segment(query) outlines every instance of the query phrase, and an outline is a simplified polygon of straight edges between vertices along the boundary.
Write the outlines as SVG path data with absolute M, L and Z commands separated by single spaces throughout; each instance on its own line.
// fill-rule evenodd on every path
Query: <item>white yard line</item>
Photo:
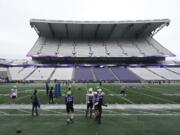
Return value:
M 133 91 L 130 92 L 134 92 L 134 93 L 143 95 L 156 99 L 170 103 L 178 104 L 176 102 L 169 100 L 158 97 L 147 94 L 143 93 L 140 93 Z
M 122 99 L 132 104 L 136 104 L 135 103 L 128 99 L 124 97 L 119 97 Z
M 120 112 L 112 110 L 108 110 L 106 109 L 104 110 L 103 111 L 103 112 L 107 112 L 115 114 L 119 113 L 117 114 L 121 113 Z
M 9 96 L 9 94 L 0 94 L 0 98 L 2 95 L 2 97 L 7 96 Z
M 169 113 L 176 114 L 178 112 L 173 112 L 170 110 L 158 109 L 153 111 L 155 111 L 155 113 Z M 180 111 L 179 112 L 180 114 Z
M 15 109 L 21 112 L 24 112 L 28 114 L 31 114 L 31 112 L 26 110 L 20 109 Z
M 137 113 L 150 114 L 154 114 L 154 112 L 147 112 L 150 110 L 144 110 L 134 109 L 130 109 L 126 111 L 130 112 L 134 114 L 135 113 L 136 114 Z M 108 109 L 108 111 L 116 114 L 117 113 L 122 113 L 122 112 L 115 110 L 111 110 L 109 111 Z M 107 111 L 107 110 L 106 109 L 106 111 Z
M 150 114 L 155 114 L 157 113 L 151 112 L 146 112 L 149 110 L 144 111 L 146 110 L 131 110 L 134 111 L 139 112 L 145 114 L 147 114 L 152 115 Z
M 87 111 L 83 110 L 75 110 L 75 112 L 85 113 Z
M 17 97 L 16 101 L 18 101 L 25 98 L 30 97 L 32 95 L 28 95 L 21 97 Z
M 20 93 L 31 93 L 29 92 L 33 93 L 34 91 L 34 89 L 30 89 L 28 90 L 22 90 L 17 92 Z M 41 91 L 45 92 L 47 91 L 40 89 L 39 88 L 38 92 L 43 92 Z
M 2 114 L 5 115 L 9 115 L 9 114 L 3 111 L 0 111 L 1 114 L 0 114 L 1 116 Z
M 134 104 L 134 102 L 124 97 L 120 96 L 119 95 L 120 98 L 129 103 Z M 107 90 L 107 89 L 103 87 L 101 87 L 107 91 L 111 91 L 112 93 L 116 94 L 118 93 L 116 93 L 112 90 Z
M 65 113 L 58 111 L 60 112 L 56 111 L 47 109 L 41 109 L 44 111 L 52 112 L 58 114 L 65 114 Z
M 136 113 L 132 114 L 130 113 L 118 113 L 120 114 L 116 113 L 118 114 L 102 114 L 102 116 L 110 117 L 117 116 L 180 116 L 180 113 L 175 114 L 173 113 L 166 113 L 162 114 L 154 113 L 149 114 L 143 113 Z M 14 116 L 12 117 L 17 116 L 32 116 L 29 114 L 2 114 L 4 115 L 0 114 L 0 117 L 6 116 L 10 117 L 8 116 Z M 63 116 L 66 116 L 66 114 L 40 114 L 40 116 L 38 117 L 45 116 L 61 116 L 59 117 Z M 83 116 L 84 118 L 84 114 L 75 114 L 73 115 L 82 117 Z

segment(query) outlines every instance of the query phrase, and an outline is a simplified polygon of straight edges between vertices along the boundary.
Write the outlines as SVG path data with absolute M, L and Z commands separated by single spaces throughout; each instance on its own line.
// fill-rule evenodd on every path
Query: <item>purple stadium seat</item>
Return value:
M 132 73 L 132 72 L 125 68 L 117 67 L 113 67 L 111 68 L 113 72 L 116 76 L 117 76 L 120 81 L 124 81 L 139 82 L 140 80 L 140 78 L 136 75 Z
M 79 67 L 78 66 L 75 70 L 75 74 L 74 79 L 76 81 L 93 81 L 94 80 L 93 75 L 91 71 L 91 68 Z
M 106 81 L 113 81 L 117 80 L 108 68 L 94 68 L 94 73 L 96 77 L 96 80 L 99 81 L 105 80 Z

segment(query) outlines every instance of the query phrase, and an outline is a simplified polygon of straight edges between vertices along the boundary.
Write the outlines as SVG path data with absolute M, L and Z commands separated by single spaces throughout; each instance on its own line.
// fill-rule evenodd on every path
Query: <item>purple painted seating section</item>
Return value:
M 126 68 L 116 67 L 111 67 L 111 70 L 108 70 L 110 69 L 106 67 L 104 68 L 98 68 L 100 67 L 96 68 L 96 67 L 93 68 L 94 74 L 96 78 L 96 80 L 94 80 L 93 74 L 91 70 L 91 68 L 87 67 L 77 67 L 76 69 L 75 67 L 75 71 L 74 80 L 77 81 L 117 81 L 117 77 L 120 81 L 131 82 L 139 82 L 140 80 L 140 78 L 136 75 L 130 71 Z
M 113 81 L 117 80 L 114 76 L 110 71 L 108 68 L 94 68 L 94 73 L 96 77 L 96 80 L 99 81 L 103 80 L 108 81 Z
M 132 72 L 125 68 L 117 67 L 113 67 L 111 68 L 113 72 L 116 76 L 117 76 L 119 80 L 124 81 L 138 81 L 141 79 L 136 75 L 132 73 Z
M 75 73 L 74 80 L 79 81 L 93 81 L 94 80 L 93 75 L 91 71 L 91 68 L 86 68 L 80 67 L 75 69 Z

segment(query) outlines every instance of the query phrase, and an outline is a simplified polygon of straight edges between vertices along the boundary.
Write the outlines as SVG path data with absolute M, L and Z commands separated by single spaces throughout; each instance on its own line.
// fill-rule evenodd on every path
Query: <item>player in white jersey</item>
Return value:
M 90 118 L 92 118 L 93 106 L 94 96 L 93 92 L 93 88 L 89 88 L 89 89 L 86 95 L 86 102 L 87 106 L 85 118 L 86 116 L 86 119 L 90 110 Z
M 16 103 L 17 93 L 17 87 L 15 85 L 11 90 L 10 96 L 12 100 L 12 103 L 15 104 Z

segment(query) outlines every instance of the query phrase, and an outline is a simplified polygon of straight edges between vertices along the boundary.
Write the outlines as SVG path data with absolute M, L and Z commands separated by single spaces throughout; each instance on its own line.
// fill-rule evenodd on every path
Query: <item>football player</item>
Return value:
M 69 122 L 73 123 L 74 121 L 74 116 L 73 112 L 74 114 L 73 100 L 73 96 L 71 95 L 71 91 L 69 91 L 71 90 L 67 91 L 65 98 L 66 109 L 67 115 L 67 124 L 71 123 Z
M 89 89 L 86 95 L 86 102 L 87 106 L 86 113 L 85 117 L 87 118 L 89 111 L 90 109 L 90 118 L 92 118 L 92 114 L 93 110 L 92 111 L 93 107 L 93 100 L 94 96 L 93 92 L 93 88 L 89 88 Z
M 95 103 L 94 102 L 95 107 L 94 109 L 95 109 L 96 122 L 97 120 L 98 124 L 101 124 L 101 120 L 102 110 L 102 106 L 108 106 L 104 104 L 103 100 L 104 96 L 104 92 L 102 92 L 102 89 L 97 89 L 97 92 L 95 94 L 95 101 L 94 99 Z

